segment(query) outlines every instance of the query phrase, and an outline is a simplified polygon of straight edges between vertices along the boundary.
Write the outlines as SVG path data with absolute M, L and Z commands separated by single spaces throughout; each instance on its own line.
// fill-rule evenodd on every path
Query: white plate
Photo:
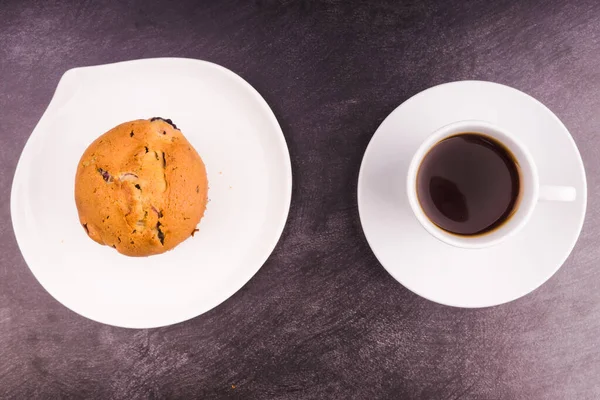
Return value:
M 403 103 L 386 118 L 374 135 L 365 153 L 358 180 L 358 203 L 361 221 L 367 239 L 377 258 L 393 277 L 413 292 L 435 302 L 458 307 L 484 307 L 508 302 L 529 293 L 550 278 L 562 265 L 572 250 L 581 230 L 586 210 L 587 192 L 584 168 L 579 152 L 568 130 L 552 112 L 537 100 L 515 89 L 495 83 L 476 81 L 464 81 L 440 85 L 421 92 Z M 420 224 L 411 210 L 405 189 L 408 166 L 414 153 L 427 136 L 440 127 L 459 120 L 484 120 L 506 129 L 516 135 L 530 151 L 539 169 L 540 183 L 571 186 L 576 187 L 577 199 L 573 202 L 546 202 L 538 204 L 530 221 L 518 234 L 498 245 L 484 249 L 460 249 L 441 242 L 429 234 Z
M 114 64 L 73 69 L 65 73 L 50 104 L 26 144 L 16 170 L 12 189 L 11 212 L 15 234 L 22 253 L 33 274 L 47 291 L 68 308 L 88 318 L 111 325 L 136 328 L 158 327 L 183 321 L 210 310 L 239 290 L 259 269 L 273 250 L 284 228 L 291 200 L 291 164 L 284 137 L 274 115 L 262 97 L 244 80 L 229 70 L 209 62 L 187 59 L 163 58 L 131 61 Z M 208 171 L 210 201 L 198 233 L 168 253 L 146 258 L 131 258 L 118 254 L 114 249 L 99 245 L 88 238 L 79 223 L 74 198 L 74 177 L 80 156 L 95 138 L 121 122 L 156 116 L 172 119 L 201 155 Z

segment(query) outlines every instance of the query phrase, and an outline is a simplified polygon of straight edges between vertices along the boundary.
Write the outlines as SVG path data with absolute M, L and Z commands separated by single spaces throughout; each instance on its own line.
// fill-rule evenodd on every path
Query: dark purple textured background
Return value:
M 594 0 L 514 1 L 365 2 L 217 1 L 196 6 L 190 1 L 69 2 L 0 0 L 0 216 L 4 222 L 0 227 L 0 397 L 19 399 L 44 398 L 88 398 L 393 399 L 600 399 L 600 205 L 600 43 L 600 3 Z M 73 67 L 160 56 L 192 57 L 219 63 L 241 75 L 263 95 L 278 117 L 289 145 L 294 172 L 294 197 L 286 230 L 268 262 L 242 290 L 214 310 L 185 323 L 159 329 L 137 331 L 104 326 L 80 317 L 59 304 L 38 284 L 23 261 L 11 229 L 9 205 L 10 186 L 18 157 L 29 135 L 47 105 L 62 73 Z M 362 235 L 356 205 L 356 183 L 362 154 L 379 123 L 401 102 L 431 85 L 462 79 L 483 79 L 507 84 L 529 93 L 548 105 L 563 121 L 577 140 L 588 172 L 589 202 L 586 223 L 576 248 L 562 269 L 537 291 L 507 305 L 481 310 L 454 309 L 422 300 L 392 279 L 376 260 Z

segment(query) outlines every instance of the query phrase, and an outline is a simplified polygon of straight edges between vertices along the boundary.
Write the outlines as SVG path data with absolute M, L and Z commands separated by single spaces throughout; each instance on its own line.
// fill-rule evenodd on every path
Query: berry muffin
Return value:
M 205 167 L 199 155 L 170 119 L 153 118 L 148 120 L 137 120 L 121 124 L 102 135 L 87 148 L 78 165 L 75 182 L 75 198 L 80 221 L 90 238 L 103 245 L 111 246 L 124 255 L 133 256 L 147 256 L 166 252 L 194 234 L 206 208 L 208 185 Z

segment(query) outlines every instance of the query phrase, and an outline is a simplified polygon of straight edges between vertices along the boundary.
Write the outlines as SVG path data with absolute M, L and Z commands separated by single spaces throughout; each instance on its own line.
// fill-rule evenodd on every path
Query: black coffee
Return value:
M 520 190 L 520 183 L 518 165 L 509 150 L 503 145 L 495 140 L 481 134 L 473 133 L 462 133 L 439 141 L 425 156 L 420 166 L 417 177 L 417 193 L 420 204 L 427 217 L 440 228 L 456 235 L 476 235 L 486 233 L 498 227 L 512 215 L 516 206 Z

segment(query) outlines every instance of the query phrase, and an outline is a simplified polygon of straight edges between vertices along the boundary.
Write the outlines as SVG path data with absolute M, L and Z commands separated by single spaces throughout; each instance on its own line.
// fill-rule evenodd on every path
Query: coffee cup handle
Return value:
M 540 201 L 549 201 L 570 202 L 576 200 L 576 190 L 574 187 L 566 186 L 542 185 L 539 191 L 539 197 L 538 197 Z

